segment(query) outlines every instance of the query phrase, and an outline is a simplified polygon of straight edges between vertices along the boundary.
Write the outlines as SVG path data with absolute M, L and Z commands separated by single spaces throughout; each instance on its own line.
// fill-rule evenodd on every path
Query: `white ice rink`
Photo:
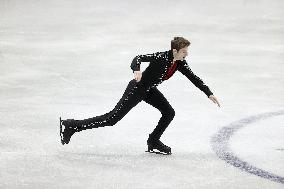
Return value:
M 0 189 L 134 189 L 284 189 L 284 27 L 284 0 L 230 0 L 210 1 L 130 0 L 124 1 L 106 0 L 102 1 L 94 0 L 0 0 L 0 184 Z M 158 86 L 175 110 L 176 116 L 160 139 L 172 148 L 172 155 L 168 156 L 145 153 L 147 136 L 155 127 L 161 115 L 159 111 L 142 101 L 114 126 L 89 130 L 75 134 L 68 145 L 61 145 L 59 133 L 59 117 L 81 119 L 102 115 L 112 109 L 120 99 L 128 83 L 134 77 L 130 65 L 135 55 L 170 50 L 170 40 L 175 36 L 182 36 L 190 40 L 189 55 L 186 59 L 194 73 L 204 81 L 221 103 L 221 109 L 209 99 L 184 76 L 180 72 L 176 72 L 173 77 Z M 145 69 L 149 63 L 142 63 L 141 68 Z

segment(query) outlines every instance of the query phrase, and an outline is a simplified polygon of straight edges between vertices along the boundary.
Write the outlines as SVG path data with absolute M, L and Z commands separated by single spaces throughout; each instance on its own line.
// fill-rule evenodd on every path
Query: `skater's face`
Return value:
M 187 55 L 188 57 L 188 47 L 185 47 L 183 48 L 178 51 L 175 49 L 173 49 L 174 58 L 177 60 L 184 60 Z

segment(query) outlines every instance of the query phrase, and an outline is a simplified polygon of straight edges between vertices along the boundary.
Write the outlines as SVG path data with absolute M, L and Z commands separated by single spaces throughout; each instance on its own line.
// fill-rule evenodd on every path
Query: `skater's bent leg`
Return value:
M 128 85 L 122 97 L 116 105 L 113 110 L 105 114 L 91 118 L 86 119 L 82 120 L 78 120 L 77 123 L 80 129 L 83 130 L 101 127 L 108 126 L 112 126 L 116 124 L 119 121 L 135 106 L 143 99 L 137 93 L 136 87 L 137 83 L 135 80 L 131 80 Z
M 165 130 L 173 119 L 175 115 L 175 111 L 174 110 L 162 93 L 161 93 L 156 87 L 151 89 L 144 100 L 147 103 L 158 109 L 161 113 L 162 115 L 158 123 L 158 124 L 151 134 L 154 138 L 159 139 Z

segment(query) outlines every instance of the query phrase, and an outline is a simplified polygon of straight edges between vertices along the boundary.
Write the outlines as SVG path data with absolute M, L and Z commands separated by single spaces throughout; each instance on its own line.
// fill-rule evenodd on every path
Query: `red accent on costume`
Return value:
M 166 80 L 170 78 L 174 73 L 176 69 L 177 65 L 176 61 L 169 67 L 171 68 L 168 68 L 167 72 L 163 78 L 163 80 Z

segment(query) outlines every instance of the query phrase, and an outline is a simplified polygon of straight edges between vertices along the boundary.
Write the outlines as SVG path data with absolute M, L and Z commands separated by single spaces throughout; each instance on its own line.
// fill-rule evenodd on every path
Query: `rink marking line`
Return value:
M 236 121 L 228 125 L 221 128 L 218 132 L 218 133 L 213 136 L 212 135 L 211 142 L 212 148 L 213 150 L 219 158 L 236 167 L 242 170 L 260 177 L 265 178 L 278 183 L 284 184 L 284 177 L 280 176 L 277 175 L 251 165 L 247 162 L 242 160 L 233 153 L 229 146 L 229 140 L 234 133 L 243 127 L 249 124 L 265 119 L 275 116 L 284 115 L 284 110 L 280 110 L 282 111 L 264 113 L 255 115 Z

